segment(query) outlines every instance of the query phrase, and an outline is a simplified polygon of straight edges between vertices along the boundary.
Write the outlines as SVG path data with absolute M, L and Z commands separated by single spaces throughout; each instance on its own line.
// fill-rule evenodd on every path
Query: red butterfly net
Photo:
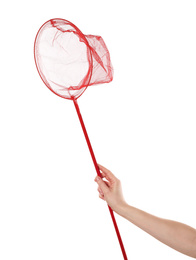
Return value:
M 101 36 L 88 35 L 84 35 L 75 25 L 68 21 L 63 19 L 51 19 L 42 25 L 37 34 L 35 39 L 34 50 L 34 56 L 37 69 L 40 76 L 47 87 L 54 93 L 63 98 L 73 100 L 84 134 L 97 174 L 97 175 L 101 177 L 101 175 L 88 135 L 83 121 L 77 101 L 77 98 L 81 96 L 88 86 L 96 84 L 112 82 L 113 76 L 113 71 L 108 50 Z M 124 247 L 112 209 L 108 206 L 123 255 L 124 259 L 128 259 Z

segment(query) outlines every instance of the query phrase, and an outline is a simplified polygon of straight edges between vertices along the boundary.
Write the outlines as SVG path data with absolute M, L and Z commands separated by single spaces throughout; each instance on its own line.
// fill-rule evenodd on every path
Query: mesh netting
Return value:
M 35 60 L 38 71 L 43 81 L 50 90 L 62 98 L 71 99 L 77 99 L 85 90 L 90 85 L 110 82 L 113 78 L 113 71 L 108 50 L 103 40 L 100 36 L 88 35 L 84 35 L 75 25 L 64 19 L 52 19 L 43 24 L 39 30 L 35 39 L 34 52 Z

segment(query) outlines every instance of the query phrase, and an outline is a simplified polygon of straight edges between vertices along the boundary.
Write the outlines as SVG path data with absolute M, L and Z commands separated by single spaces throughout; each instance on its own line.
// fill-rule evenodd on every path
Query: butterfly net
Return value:
M 34 47 L 34 55 L 37 69 L 45 85 L 53 92 L 62 98 L 71 99 L 76 99 L 85 91 L 87 87 L 91 85 L 110 82 L 113 78 L 113 71 L 108 50 L 101 36 L 88 35 L 84 35 L 75 25 L 68 21 L 63 19 L 52 19 L 42 25 L 37 34 Z
M 46 86 L 54 93 L 63 98 L 69 99 L 73 100 L 89 150 L 98 176 L 101 176 L 97 162 L 88 136 L 80 111 L 77 101 L 77 98 L 81 96 L 88 86 L 96 84 L 112 82 L 113 76 L 113 71 L 108 50 L 103 40 L 100 36 L 88 35 L 84 35 L 75 25 L 64 19 L 52 19 L 43 24 L 37 33 L 34 45 L 34 54 L 36 66 L 39 74 Z M 125 260 L 127 260 L 126 253 L 124 247 L 112 209 L 108 206 L 110 213 L 116 232 L 123 255 Z

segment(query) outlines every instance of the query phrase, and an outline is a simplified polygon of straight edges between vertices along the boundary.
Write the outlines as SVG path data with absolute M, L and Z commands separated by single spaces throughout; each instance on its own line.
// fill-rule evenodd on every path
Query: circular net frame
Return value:
M 40 76 L 47 87 L 54 93 L 63 98 L 70 99 L 76 99 L 81 96 L 88 86 L 96 84 L 107 83 L 113 80 L 113 72 L 109 52 L 101 36 L 88 35 L 84 35 L 75 25 L 68 21 L 63 19 L 51 19 L 42 25 L 36 36 L 34 47 L 34 54 L 36 66 Z

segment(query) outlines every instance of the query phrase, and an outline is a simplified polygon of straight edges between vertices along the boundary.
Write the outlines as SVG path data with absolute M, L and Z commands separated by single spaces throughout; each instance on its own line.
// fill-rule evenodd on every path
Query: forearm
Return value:
M 128 205 L 124 204 L 121 208 L 119 208 L 118 214 L 125 218 L 143 230 L 163 243 L 180 252 L 192 257 L 196 258 L 196 230 L 193 228 L 184 224 L 178 222 L 165 219 L 159 218 L 143 211 Z

